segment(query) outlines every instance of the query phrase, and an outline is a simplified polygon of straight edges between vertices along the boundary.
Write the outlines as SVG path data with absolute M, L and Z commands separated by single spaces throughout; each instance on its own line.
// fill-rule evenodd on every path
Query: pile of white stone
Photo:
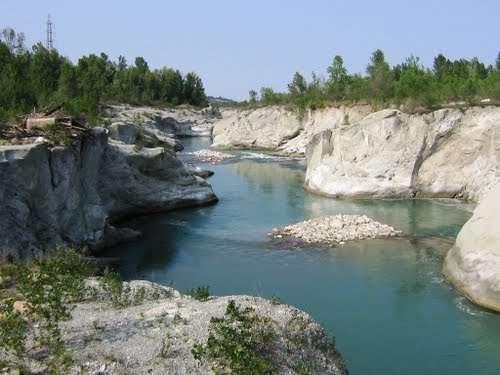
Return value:
M 214 164 L 222 161 L 228 159 L 234 158 L 234 155 L 217 151 L 205 149 L 204 149 L 193 152 L 189 154 L 199 159 L 200 161 Z
M 388 225 L 380 223 L 364 215 L 337 215 L 333 216 L 325 216 L 312 219 L 301 222 L 281 228 L 274 228 L 268 235 L 275 239 L 310 244 L 343 245 L 346 241 L 392 237 L 400 235 L 401 232 Z

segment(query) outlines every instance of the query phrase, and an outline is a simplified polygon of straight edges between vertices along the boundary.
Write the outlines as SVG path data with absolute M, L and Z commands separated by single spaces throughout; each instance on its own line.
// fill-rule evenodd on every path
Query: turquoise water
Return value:
M 209 285 L 214 295 L 251 294 L 267 297 L 275 296 L 308 312 L 336 337 L 338 347 L 348 364 L 351 374 L 500 374 L 500 315 L 487 312 L 468 303 L 445 282 L 440 273 L 443 255 L 470 214 L 454 204 L 428 201 L 342 201 L 315 196 L 303 191 L 304 171 L 303 162 L 291 160 L 255 159 L 261 155 L 242 153 L 236 161 L 210 166 L 216 173 L 210 180 L 221 201 L 216 205 L 138 218 L 126 223 L 145 232 L 143 239 L 111 250 L 105 255 L 118 256 L 122 259 L 121 272 L 126 279 L 142 278 L 165 284 L 172 284 L 181 291 L 202 285 Z M 375 240 L 348 244 L 336 249 L 286 249 L 270 243 L 266 234 L 274 227 L 321 215 L 338 213 L 364 214 L 394 226 L 412 236 L 405 239 Z M 187 150 L 206 147 L 206 140 L 186 140 Z

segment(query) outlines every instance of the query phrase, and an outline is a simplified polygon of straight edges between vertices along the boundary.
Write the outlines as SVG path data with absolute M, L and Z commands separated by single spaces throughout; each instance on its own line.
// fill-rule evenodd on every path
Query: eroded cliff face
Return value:
M 298 118 L 296 112 L 284 107 L 277 106 L 265 107 L 248 110 L 224 110 L 222 118 L 215 122 L 213 130 L 213 148 L 224 149 L 259 149 L 287 155 L 304 155 L 307 144 L 314 135 L 326 129 L 330 129 L 342 124 L 360 120 L 370 112 L 369 106 L 359 106 L 350 107 L 342 106 L 337 108 L 333 107 L 307 112 L 302 119 Z
M 454 246 L 448 253 L 445 260 L 443 271 L 447 278 L 472 301 L 482 306 L 493 310 L 500 311 L 500 192 L 500 183 L 480 202 L 472 217 L 461 230 Z
M 133 146 L 110 140 L 105 129 L 95 128 L 85 137 L 68 147 L 52 147 L 45 143 L 0 147 L 0 200 L 2 204 L 0 208 L 0 257 L 13 256 L 27 256 L 45 247 L 60 243 L 76 245 L 87 245 L 95 249 L 139 235 L 135 231 L 115 228 L 110 223 L 115 219 L 127 216 L 162 211 L 184 206 L 204 204 L 217 200 L 210 186 L 204 179 L 193 176 L 176 157 L 174 152 L 164 148 L 144 148 L 138 151 Z
M 462 198 L 478 201 L 497 181 L 500 175 L 500 108 L 470 108 L 464 112 L 454 109 L 445 109 L 422 115 L 409 115 L 396 110 L 386 110 L 370 114 L 358 122 L 329 129 L 315 135 L 307 146 L 307 169 L 305 187 L 311 191 L 334 197 L 370 197 L 374 198 L 445 197 Z

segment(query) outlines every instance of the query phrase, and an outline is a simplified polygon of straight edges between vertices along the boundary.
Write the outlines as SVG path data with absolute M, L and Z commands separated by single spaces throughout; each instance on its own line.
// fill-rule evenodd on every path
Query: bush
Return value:
M 210 293 L 209 286 L 199 286 L 201 287 L 194 288 L 189 290 L 187 294 L 199 301 L 203 302 L 208 300 L 210 296 Z
M 268 319 L 257 316 L 252 308 L 243 308 L 237 305 L 232 299 L 228 304 L 223 319 L 212 318 L 209 325 L 209 336 L 206 345 L 195 344 L 191 352 L 197 361 L 206 361 L 212 364 L 212 369 L 217 373 L 229 370 L 234 374 L 241 375 L 270 374 L 274 369 L 272 364 L 266 356 L 275 334 L 273 329 Z

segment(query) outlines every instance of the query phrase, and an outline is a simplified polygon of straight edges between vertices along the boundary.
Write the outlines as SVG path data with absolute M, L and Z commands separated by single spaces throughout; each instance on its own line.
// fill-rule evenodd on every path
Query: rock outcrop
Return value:
M 447 278 L 472 301 L 484 307 L 500 312 L 500 190 L 500 183 L 480 202 L 473 215 L 460 231 L 454 246 L 448 253 L 445 259 L 443 271 Z
M 210 185 L 204 180 L 195 176 L 176 158 L 175 153 L 167 148 L 145 148 L 138 150 L 133 146 L 110 140 L 105 129 L 95 128 L 87 136 L 67 147 L 53 147 L 44 143 L 0 147 L 0 233 L 0 256 L 25 256 L 46 246 L 61 243 L 77 245 L 87 245 L 95 249 L 138 235 L 135 231 L 119 229 L 112 226 L 114 220 L 128 216 L 168 210 L 179 207 L 209 203 L 217 200 Z
M 201 136 L 209 138 L 212 134 L 212 129 L 215 122 L 221 118 L 221 114 L 215 109 L 211 107 L 205 109 L 199 110 L 186 106 L 182 106 L 169 109 L 162 109 L 150 107 L 144 107 L 124 105 L 115 105 L 106 107 L 106 116 L 110 123 L 110 137 L 128 144 L 134 144 L 142 142 L 149 143 L 161 143 L 174 144 L 179 148 L 179 143 L 175 141 L 175 137 Z
M 268 326 L 274 333 L 262 353 L 274 368 L 276 374 L 299 374 L 308 369 L 314 373 L 338 375 L 347 373 L 343 360 L 320 325 L 312 320 L 309 315 L 291 306 L 271 302 L 260 298 L 245 296 L 214 297 L 203 303 L 181 294 L 174 289 L 144 281 L 125 283 L 123 290 L 131 295 L 131 304 L 120 308 L 111 307 L 108 294 L 101 297 L 99 292 L 93 296 L 98 301 L 89 301 L 77 304 L 72 313 L 72 319 L 62 324 L 63 340 L 72 353 L 79 370 L 90 373 L 131 374 L 211 374 L 215 363 L 195 360 L 191 351 L 195 344 L 205 344 L 209 334 L 209 325 L 212 318 L 222 318 L 230 301 L 234 301 L 236 305 L 252 308 L 257 316 L 266 319 Z M 262 329 L 267 327 L 259 326 L 251 329 Z
M 222 149 L 259 149 L 287 155 L 304 155 L 306 146 L 314 134 L 318 133 L 325 129 L 333 128 L 338 125 L 357 121 L 370 112 L 369 106 L 360 105 L 351 107 L 344 106 L 327 108 L 308 112 L 303 119 L 299 119 L 296 112 L 284 107 L 275 106 L 246 110 L 224 110 L 223 118 L 216 122 L 213 131 L 213 143 L 212 147 Z
M 305 187 L 311 191 L 330 196 L 341 197 L 388 197 L 392 198 L 427 197 L 447 197 L 468 199 L 477 201 L 494 185 L 500 176 L 500 107 L 472 108 L 463 112 L 456 109 L 445 109 L 422 115 L 409 115 L 396 110 L 385 110 L 368 115 L 358 122 L 334 127 L 316 134 L 307 147 L 307 169 Z

